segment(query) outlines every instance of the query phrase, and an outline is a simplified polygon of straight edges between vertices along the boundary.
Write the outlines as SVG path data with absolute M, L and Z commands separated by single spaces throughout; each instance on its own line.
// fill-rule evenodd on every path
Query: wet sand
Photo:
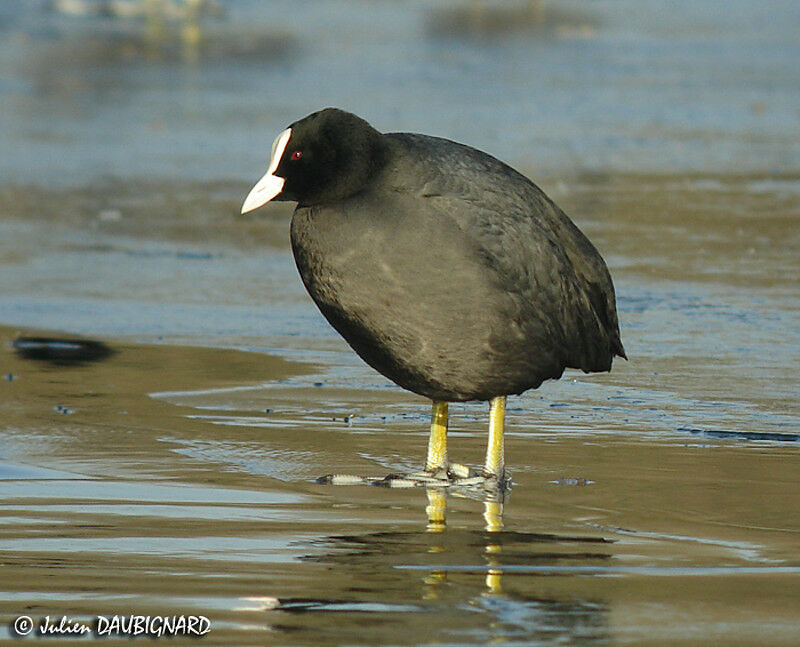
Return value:
M 317 485 L 312 479 L 332 471 L 374 476 L 419 466 L 427 439 L 427 402 L 392 386 L 361 363 L 321 321 L 299 286 L 287 245 L 285 209 L 246 222 L 230 214 L 241 187 L 143 190 L 66 189 L 55 202 L 81 206 L 52 220 L 28 206 L 54 203 L 53 193 L 26 193 L 28 201 L 6 196 L 4 230 L 0 254 L 5 281 L 0 302 L 2 348 L 0 494 L 3 632 L 19 613 L 89 618 L 101 614 L 202 614 L 212 619 L 207 644 L 391 644 L 568 641 L 574 644 L 764 644 L 797 644 L 800 594 L 797 367 L 798 178 L 618 176 L 545 179 L 542 183 L 603 249 L 617 281 L 624 338 L 632 361 L 617 363 L 611 375 L 572 374 L 509 402 L 507 460 L 515 484 L 504 505 L 503 527 L 487 531 L 481 496 L 446 495 L 446 528 L 428 527 L 426 509 L 436 495 L 414 490 Z M 41 333 L 31 325 L 99 337 L 114 351 L 102 360 L 74 365 L 25 358 L 10 345 L 16 335 Z M 485 446 L 485 406 L 453 406 L 451 453 L 456 460 L 478 465 Z M 171 195 L 183 221 L 146 219 L 160 195 Z

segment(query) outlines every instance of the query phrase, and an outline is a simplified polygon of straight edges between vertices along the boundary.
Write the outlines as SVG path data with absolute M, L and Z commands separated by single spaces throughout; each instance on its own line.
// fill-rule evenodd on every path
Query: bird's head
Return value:
M 267 171 L 249 193 L 242 207 L 242 213 L 247 213 L 272 200 L 295 201 L 305 206 L 337 201 L 358 193 L 383 165 L 386 155 L 386 146 L 383 136 L 364 120 L 348 112 L 333 108 L 326 108 L 295 122 L 279 134 L 273 143 Z

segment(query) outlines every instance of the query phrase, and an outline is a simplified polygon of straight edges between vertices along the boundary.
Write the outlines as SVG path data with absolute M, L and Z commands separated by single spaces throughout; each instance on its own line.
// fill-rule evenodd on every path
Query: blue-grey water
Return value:
M 106 176 L 248 180 L 265 159 L 273 134 L 300 116 L 326 105 L 347 107 L 382 129 L 424 132 L 465 141 L 529 170 L 783 172 L 800 166 L 800 83 L 795 64 L 800 56 L 800 6 L 792 0 L 684 3 L 680 6 L 654 1 L 549 2 L 544 26 L 527 25 L 525 16 L 493 30 L 491 16 L 459 21 L 455 9 L 480 3 L 429 1 L 363 3 L 355 1 L 311 2 L 236 0 L 225 2 L 226 16 L 204 22 L 210 52 L 194 64 L 183 59 L 179 42 L 148 44 L 141 21 L 47 13 L 48 2 L 32 0 L 24 3 L 4 2 L 0 8 L 0 138 L 3 142 L 0 173 L 11 182 L 83 182 Z M 532 2 L 485 3 L 486 7 L 519 7 Z

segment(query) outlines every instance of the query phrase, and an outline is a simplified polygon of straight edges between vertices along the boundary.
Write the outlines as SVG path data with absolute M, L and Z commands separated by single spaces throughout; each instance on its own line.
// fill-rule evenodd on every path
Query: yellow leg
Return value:
M 490 415 L 489 434 L 484 472 L 488 476 L 493 476 L 500 480 L 504 477 L 504 443 L 503 434 L 506 400 L 506 396 L 499 396 L 494 398 L 490 402 Z
M 441 469 L 447 469 L 447 439 L 448 417 L 448 402 L 434 401 L 432 407 L 431 430 L 428 447 L 426 466 L 426 470 L 431 471 L 435 471 Z

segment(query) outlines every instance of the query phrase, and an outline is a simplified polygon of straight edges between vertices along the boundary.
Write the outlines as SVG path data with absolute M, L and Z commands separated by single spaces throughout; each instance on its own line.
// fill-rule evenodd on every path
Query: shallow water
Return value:
M 551 192 L 579 221 L 604 251 L 616 277 L 624 339 L 631 358 L 606 375 L 569 374 L 509 403 L 507 458 L 515 486 L 505 504 L 503 532 L 484 531 L 483 501 L 449 495 L 445 532 L 429 532 L 426 491 L 316 485 L 313 478 L 332 471 L 373 476 L 416 467 L 424 456 L 429 410 L 425 401 L 393 387 L 365 366 L 330 332 L 303 294 L 285 240 L 283 211 L 252 221 L 196 221 L 191 237 L 170 230 L 157 237 L 146 219 L 103 221 L 86 205 L 83 218 L 46 221 L 31 213 L 3 222 L 1 319 L 15 327 L 3 329 L 2 526 L 3 616 L 65 614 L 78 619 L 113 613 L 200 613 L 212 619 L 212 644 L 394 644 L 570 641 L 577 644 L 703 642 L 794 644 L 800 639 L 797 463 L 798 433 L 798 192 L 761 191 L 761 178 L 616 177 L 561 180 Z M 49 327 L 101 336 L 115 352 L 107 359 L 73 366 L 21 358 L 9 345 L 15 334 Z M 451 454 L 459 460 L 478 465 L 485 446 L 485 406 L 453 406 Z M 63 194 L 38 193 L 44 202 L 94 204 L 91 192 L 72 189 Z M 146 198 L 122 196 L 139 210 L 168 187 L 152 186 Z M 241 228 L 262 231 L 260 242 L 237 240 Z M 185 211 L 204 194 L 198 185 L 186 199 Z M 796 187 L 796 179 L 783 178 L 779 187 Z M 230 201 L 242 193 L 230 186 Z
M 33 2 L 0 6 L 0 118 L 2 141 L 0 201 L 0 637 L 18 614 L 89 619 L 101 614 L 204 614 L 213 622 L 207 644 L 645 644 L 798 644 L 800 640 L 800 494 L 797 464 L 800 429 L 800 103 L 796 79 L 796 4 L 771 2 L 772 14 L 735 1 L 722 16 L 714 2 L 666 16 L 658 3 L 599 2 L 558 4 L 542 24 L 521 25 L 504 14 L 468 19 L 449 3 L 372 3 L 300 3 L 271 3 L 269 18 L 252 2 L 229 3 L 227 20 L 209 22 L 217 58 L 190 61 L 173 41 L 153 49 L 136 23 L 58 15 Z M 426 446 L 429 405 L 370 371 L 329 328 L 303 291 L 288 248 L 288 209 L 277 205 L 250 219 L 236 216 L 242 197 L 263 166 L 264 149 L 284 123 L 324 103 L 347 105 L 386 127 L 441 133 L 486 148 L 526 170 L 583 228 L 606 257 L 616 282 L 623 341 L 631 359 L 604 376 L 574 373 L 508 402 L 507 462 L 514 482 L 498 529 L 496 511 L 478 496 L 315 484 L 314 478 L 332 471 L 373 476 L 419 466 Z M 83 362 L 37 360 L 11 346 L 17 335 L 86 336 L 104 341 L 112 352 Z M 479 465 L 486 442 L 486 405 L 451 406 L 451 455 Z M 446 507 L 446 528 L 428 526 L 428 507 Z

